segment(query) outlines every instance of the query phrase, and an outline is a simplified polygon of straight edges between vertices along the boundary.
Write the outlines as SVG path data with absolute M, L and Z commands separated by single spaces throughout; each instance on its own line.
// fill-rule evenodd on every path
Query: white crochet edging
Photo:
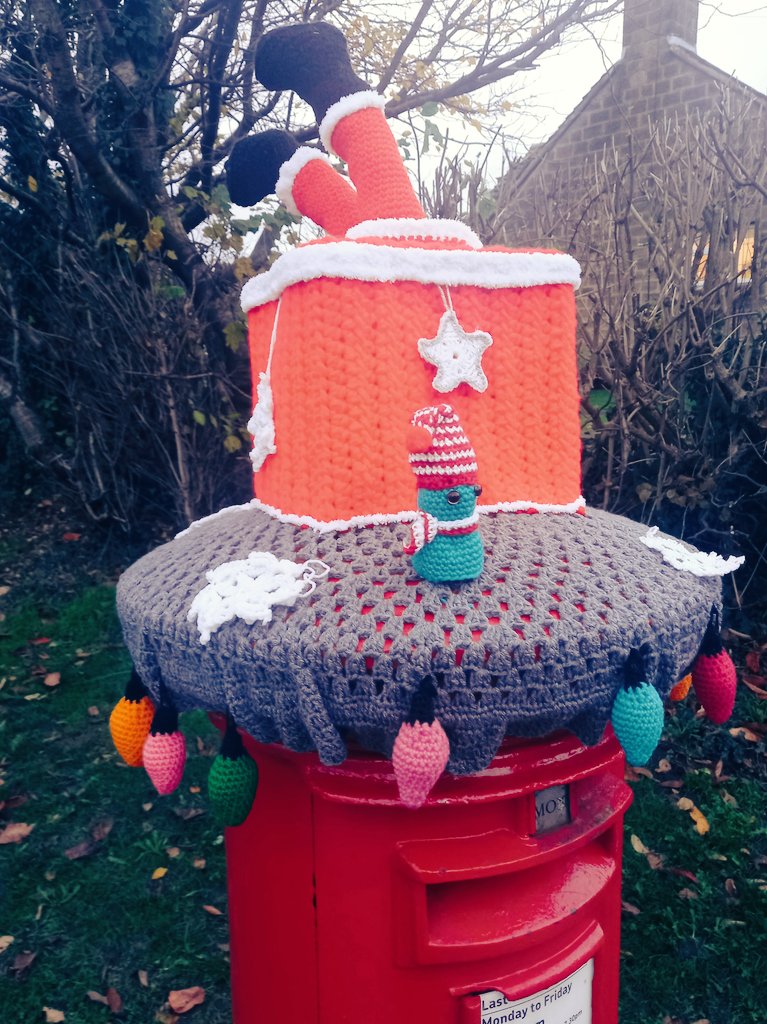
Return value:
M 581 280 L 579 263 L 567 254 L 507 252 L 491 250 L 432 250 L 416 248 L 399 248 L 353 241 L 339 241 L 309 245 L 291 250 L 282 255 L 269 270 L 249 280 L 241 293 L 241 304 L 244 311 L 275 300 L 291 285 L 321 278 L 340 279 L 387 283 L 410 281 L 426 285 L 471 286 L 494 289 L 568 283 L 577 289 Z
M 293 186 L 296 178 L 300 171 L 312 160 L 319 160 L 332 167 L 330 161 L 325 154 L 306 146 L 298 148 L 290 158 L 281 165 L 278 179 L 275 188 L 275 193 L 277 197 L 289 213 L 294 216 L 299 217 L 303 215 L 296 205 L 292 193 Z
M 658 526 L 650 528 L 646 534 L 640 538 L 641 542 L 651 549 L 656 550 L 662 555 L 663 560 L 677 569 L 688 572 L 698 577 L 708 577 L 723 576 L 738 569 L 745 561 L 744 556 L 730 556 L 726 558 L 714 552 L 703 552 L 689 549 L 681 542 L 674 538 L 660 536 Z
M 384 109 L 386 105 L 386 98 L 372 90 L 364 90 L 343 97 L 329 107 L 324 116 L 319 126 L 320 140 L 328 153 L 335 155 L 332 145 L 332 135 L 337 125 L 343 118 L 360 110 L 370 108 Z
M 391 514 L 377 513 L 354 516 L 348 519 L 338 519 L 327 521 L 319 520 L 311 516 L 283 512 L 279 509 L 255 498 L 244 504 L 229 506 L 191 523 L 188 527 L 176 534 L 174 539 L 178 540 L 188 535 L 195 529 L 225 515 L 240 511 L 255 510 L 260 511 L 285 524 L 309 528 L 321 534 L 344 531 L 352 528 L 400 523 L 411 523 L 420 515 L 419 510 L 405 510 Z M 574 501 L 563 505 L 539 503 L 525 501 L 503 502 L 492 505 L 478 505 L 475 513 L 482 515 L 500 512 L 523 512 L 531 510 L 542 513 L 565 514 L 576 514 L 585 508 L 585 499 L 581 496 Z
M 478 235 L 462 222 L 450 219 L 379 218 L 360 222 L 347 230 L 346 237 L 352 239 L 368 237 L 395 238 L 408 238 L 463 241 L 475 249 L 482 249 L 482 242 Z
M 577 514 L 586 508 L 585 498 L 581 495 L 573 501 L 562 505 L 558 504 L 541 503 L 526 501 L 501 502 L 490 505 L 477 505 L 477 511 L 483 515 L 499 512 L 518 512 L 533 511 L 541 513 L 566 514 Z

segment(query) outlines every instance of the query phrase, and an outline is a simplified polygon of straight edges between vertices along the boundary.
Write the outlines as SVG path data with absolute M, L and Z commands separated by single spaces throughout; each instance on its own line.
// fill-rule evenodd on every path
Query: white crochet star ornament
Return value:
M 482 368 L 482 357 L 485 351 L 493 342 L 491 335 L 481 330 L 466 332 L 459 322 L 454 310 L 449 309 L 442 315 L 436 337 L 427 339 L 422 337 L 418 341 L 418 350 L 423 359 L 438 368 L 431 384 L 436 392 L 449 393 L 462 383 L 466 383 L 478 392 L 484 392 L 488 386 L 488 380 Z

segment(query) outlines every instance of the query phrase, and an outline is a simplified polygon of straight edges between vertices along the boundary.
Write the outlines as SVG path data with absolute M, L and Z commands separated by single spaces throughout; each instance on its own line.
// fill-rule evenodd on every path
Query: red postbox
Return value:
M 239 1024 L 506 1024 L 611 1024 L 617 1019 L 622 821 L 632 795 L 623 778 L 623 753 L 611 735 L 589 749 L 567 734 L 542 742 L 507 742 L 488 769 L 469 778 L 443 777 L 420 812 L 412 812 L 400 804 L 390 762 L 360 751 L 339 767 L 322 766 L 317 757 L 246 740 L 262 769 L 260 794 L 245 825 L 227 832 L 234 1023 Z

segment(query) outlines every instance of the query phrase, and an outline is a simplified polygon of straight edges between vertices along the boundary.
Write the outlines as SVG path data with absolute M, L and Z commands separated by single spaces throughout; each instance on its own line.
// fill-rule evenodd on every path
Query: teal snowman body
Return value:
M 481 573 L 484 562 L 484 550 L 475 515 L 479 488 L 474 485 L 461 485 L 438 490 L 419 488 L 417 494 L 418 508 L 432 516 L 439 522 L 439 531 L 433 539 L 412 555 L 412 565 L 420 577 L 431 582 L 455 582 L 476 579 Z M 475 520 L 468 526 L 461 526 L 461 522 Z M 450 523 L 456 523 L 452 529 Z

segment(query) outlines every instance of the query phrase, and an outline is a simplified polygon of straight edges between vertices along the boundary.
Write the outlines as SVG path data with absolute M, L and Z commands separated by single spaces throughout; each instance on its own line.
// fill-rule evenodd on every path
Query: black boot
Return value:
M 278 91 L 292 90 L 312 106 L 318 125 L 330 106 L 342 98 L 353 93 L 368 90 L 369 86 L 353 72 L 344 34 L 329 23 L 316 22 L 292 25 L 270 31 L 261 38 L 256 49 L 255 66 L 257 80 L 268 89 Z
M 247 137 L 235 145 L 226 165 L 226 180 L 230 196 L 233 202 L 241 206 L 251 206 L 274 193 L 281 165 L 291 157 L 298 147 L 292 135 L 284 130 L 268 130 L 253 136 Z

